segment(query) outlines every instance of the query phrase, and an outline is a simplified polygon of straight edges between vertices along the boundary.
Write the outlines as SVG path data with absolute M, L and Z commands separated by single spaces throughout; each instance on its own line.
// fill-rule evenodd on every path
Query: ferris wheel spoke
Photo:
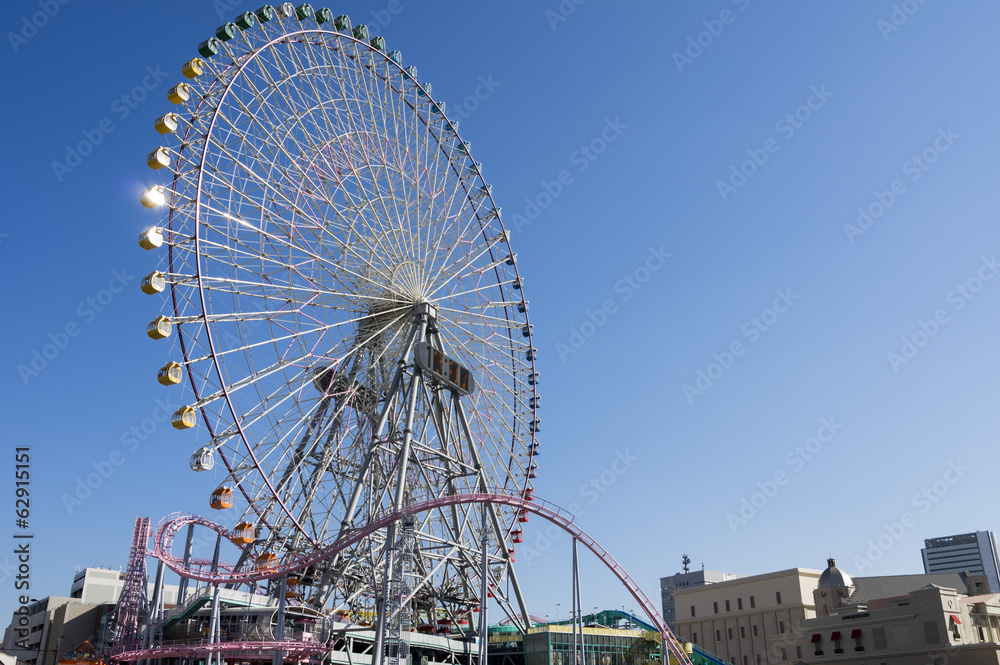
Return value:
M 439 311 L 452 313 L 448 320 L 457 322 L 467 320 L 470 324 L 481 321 L 490 321 L 504 328 L 511 329 L 516 323 L 508 318 L 496 316 L 484 313 L 476 313 L 472 312 L 467 309 L 459 309 L 451 307 L 439 306 Z M 485 305 L 482 309 L 488 309 Z
M 360 121 L 355 119 L 353 112 L 347 113 L 350 135 L 360 138 L 369 134 L 368 130 Z M 361 149 L 360 143 L 358 143 L 358 156 L 364 159 L 368 171 L 374 173 L 375 169 L 371 161 L 369 152 Z M 363 194 L 365 206 L 374 210 L 375 205 L 366 188 L 359 188 Z M 381 228 L 381 232 L 374 234 L 375 239 L 395 236 L 393 228 Z M 344 107 L 350 109 L 352 100 L 347 99 L 344 86 L 340 86 Z M 383 219 L 387 222 L 390 218 L 385 210 L 383 201 L 383 216 L 376 218 L 380 223 Z M 393 248 L 396 256 L 403 256 L 403 249 L 397 245 Z M 344 146 L 344 137 L 339 135 L 337 139 L 343 150 Z M 373 177 L 372 186 L 377 188 Z M 361 171 L 355 171 L 355 174 L 360 175 Z

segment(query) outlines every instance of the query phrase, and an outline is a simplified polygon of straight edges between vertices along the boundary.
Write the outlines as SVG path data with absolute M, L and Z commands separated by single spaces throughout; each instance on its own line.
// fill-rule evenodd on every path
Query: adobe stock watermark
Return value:
M 449 115 L 456 115 L 462 119 L 467 119 L 476 111 L 480 108 L 481 104 L 490 98 L 497 88 L 501 87 L 502 83 L 494 81 L 492 72 L 485 77 L 481 76 L 478 77 L 478 84 L 472 94 L 455 104 L 448 104 L 446 108 L 449 112 Z
M 906 533 L 914 528 L 918 522 L 918 516 L 928 514 L 973 468 L 965 465 L 959 460 L 948 460 L 946 471 L 929 485 L 923 487 L 911 497 L 911 504 L 916 512 L 904 511 L 897 521 L 883 524 L 883 532 L 877 536 L 868 540 L 864 555 L 855 555 L 852 560 L 858 573 L 873 567 L 899 542 L 903 539 Z
M 882 36 L 884 41 L 888 41 L 891 35 L 899 30 L 909 22 L 910 18 L 916 14 L 928 0 L 903 0 L 902 2 L 893 4 L 892 9 L 887 19 L 881 18 L 876 22 L 876 26 L 879 30 Z
M 551 206 L 575 181 L 574 175 L 569 168 L 559 171 L 554 181 L 540 181 L 542 191 L 533 196 L 525 197 L 525 206 L 522 212 L 515 212 L 511 218 L 513 228 L 519 231 L 531 224 L 541 216 L 542 212 Z M 606 118 L 603 127 L 595 138 L 581 145 L 569 155 L 569 164 L 575 168 L 577 173 L 583 173 L 606 151 L 609 145 L 617 141 L 628 127 L 617 115 L 614 119 Z
M 555 347 L 561 361 L 565 363 L 567 357 L 574 354 L 608 322 L 609 318 L 619 311 L 619 303 L 614 297 L 603 300 L 600 307 L 593 311 L 585 310 L 585 320 L 578 324 L 569 328 L 569 335 L 566 342 L 558 341 Z M 621 295 L 621 302 L 628 302 L 651 279 L 652 275 L 661 269 L 672 255 L 664 251 L 662 244 L 658 247 L 649 247 L 647 257 L 638 267 L 626 274 L 614 284 L 614 292 Z
M 8 40 L 15 54 L 19 52 L 22 46 L 38 35 L 40 30 L 46 26 L 60 11 L 62 7 L 68 4 L 71 0 L 39 0 L 37 3 L 38 11 L 22 16 L 18 32 L 11 31 L 7 33 Z
M 784 458 L 785 466 L 776 470 L 769 478 L 756 483 L 757 489 L 748 496 L 740 496 L 738 512 L 728 512 L 725 518 L 734 535 L 758 515 L 782 488 L 789 484 L 796 474 L 802 471 L 812 459 L 819 455 L 825 444 L 830 443 L 845 424 L 837 422 L 836 416 L 822 419 L 815 435 L 809 438 L 803 443 L 795 446 L 787 452 Z
M 124 269 L 111 271 L 111 277 L 106 286 L 79 303 L 75 310 L 78 319 L 72 319 L 59 329 L 47 335 L 47 340 L 40 347 L 31 348 L 30 359 L 25 363 L 19 364 L 16 369 L 24 386 L 28 386 L 30 381 L 47 368 L 69 345 L 72 339 L 80 335 L 85 326 L 93 322 L 135 277 Z
M 565 22 L 569 17 L 573 15 L 578 7 L 586 2 L 586 0 L 561 0 L 557 5 L 555 10 L 546 10 L 544 15 L 552 31 L 555 31 L 560 23 Z
M 0 564 L 0 584 L 4 583 L 9 579 L 13 578 L 18 573 L 18 565 L 14 562 L 12 562 L 9 556 L 6 556 Z
M 902 337 L 898 352 L 893 351 L 887 352 L 887 360 L 894 373 L 898 373 L 901 366 L 908 364 L 934 338 L 940 333 L 943 327 L 951 322 L 951 314 L 963 310 L 967 304 L 972 301 L 985 285 L 995 277 L 1000 270 L 996 255 L 989 258 L 982 257 L 978 268 L 974 274 L 948 292 L 945 301 L 952 306 L 950 311 L 945 308 L 938 308 L 929 318 L 918 320 L 915 331 Z
M 727 346 L 725 351 L 712 353 L 713 360 L 704 369 L 700 368 L 696 369 L 693 385 L 686 383 L 682 385 L 681 390 L 689 405 L 693 405 L 696 398 L 702 396 L 735 364 L 736 360 L 744 355 L 749 345 L 757 342 L 765 332 L 771 329 L 781 316 L 789 310 L 800 297 L 792 293 L 790 288 L 775 290 L 777 298 L 758 315 L 753 316 L 739 327 L 740 332 L 747 340 L 746 344 L 740 340 L 734 341 Z
M 122 446 L 113 450 L 105 456 L 91 463 L 91 468 L 85 468 L 85 473 L 77 477 L 71 493 L 65 491 L 60 498 L 69 516 L 87 500 L 126 462 L 128 454 L 133 453 L 158 430 L 163 423 L 169 422 L 173 413 L 179 405 L 157 397 L 154 407 L 149 416 L 134 424 L 120 435 L 119 441 Z
M 854 223 L 845 223 L 843 229 L 849 243 L 854 244 L 855 238 L 864 234 L 908 191 L 904 179 L 894 179 L 885 190 L 874 190 L 872 202 L 857 208 L 857 217 Z M 925 174 L 944 152 L 948 151 L 961 136 L 953 132 L 950 126 L 946 128 L 937 128 L 937 135 L 930 144 L 920 152 L 914 154 L 901 165 L 902 172 L 909 182 L 916 182 Z
M 580 501 L 571 502 L 566 508 L 577 519 L 583 516 L 586 510 L 585 506 L 591 506 L 597 503 L 639 459 L 627 447 L 624 451 L 616 450 L 611 461 L 605 469 L 579 486 Z M 552 548 L 553 544 L 565 535 L 564 531 L 553 524 L 546 522 L 546 527 L 535 533 L 530 545 L 525 545 L 522 550 L 525 564 L 530 566 L 532 562 Z
M 687 38 L 686 45 L 683 51 L 673 51 L 672 58 L 679 73 L 683 74 L 685 67 L 690 65 L 704 54 L 705 50 L 711 47 L 722 35 L 728 26 L 735 22 L 738 14 L 728 8 L 722 10 L 717 18 L 707 19 L 702 22 L 704 29 L 694 35 Z M 744 11 L 751 5 L 751 0 L 730 0 L 740 11 Z
M 745 151 L 748 158 L 737 165 L 731 165 L 730 174 L 727 180 L 717 180 L 716 185 L 717 191 L 724 202 L 746 184 L 780 149 L 782 144 L 777 138 L 771 136 L 764 140 L 761 148 L 750 148 Z M 828 90 L 823 83 L 818 88 L 814 85 L 810 87 L 810 93 L 803 103 L 777 120 L 774 128 L 784 142 L 790 141 L 813 117 L 814 113 L 820 110 L 834 94 Z
M 55 160 L 51 162 L 51 167 L 58 182 L 62 182 L 64 178 L 76 168 L 116 129 L 115 118 L 119 121 L 126 120 L 151 91 L 155 90 L 169 74 L 163 71 L 159 65 L 146 67 L 144 75 L 136 85 L 113 100 L 110 104 L 110 115 L 99 120 L 94 128 L 81 130 L 82 139 L 73 144 L 66 144 L 64 158 L 60 161 Z

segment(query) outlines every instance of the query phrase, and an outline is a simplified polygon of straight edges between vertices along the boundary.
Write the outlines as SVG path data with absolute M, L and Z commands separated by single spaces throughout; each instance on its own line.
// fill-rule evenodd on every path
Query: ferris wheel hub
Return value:
M 430 322 L 437 319 L 437 308 L 429 302 L 425 301 L 415 303 L 414 310 L 418 316 L 425 315 Z

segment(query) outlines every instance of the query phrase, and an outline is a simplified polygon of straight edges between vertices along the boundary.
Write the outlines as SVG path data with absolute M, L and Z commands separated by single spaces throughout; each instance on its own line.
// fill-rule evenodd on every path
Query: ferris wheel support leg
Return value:
M 400 511 L 404 500 L 409 456 L 412 440 L 412 428 L 421 378 L 421 370 L 415 366 L 410 381 L 408 399 L 403 431 L 403 439 L 397 460 L 398 470 L 393 505 L 394 511 Z M 393 571 L 396 536 L 396 521 L 389 528 L 385 545 L 385 569 L 373 656 L 373 665 L 381 665 L 383 654 L 388 611 L 388 593 Z M 422 342 L 426 328 L 426 314 L 420 313 L 418 317 L 418 327 L 417 340 Z
M 236 563 L 233 567 L 233 572 L 240 572 L 252 553 L 252 547 L 248 545 L 244 547 Z M 225 585 L 225 588 L 232 589 L 236 588 L 237 584 L 235 583 L 230 583 Z
M 457 392 L 453 392 L 453 400 L 455 409 L 464 434 L 468 442 L 470 453 L 473 459 L 475 467 L 479 470 L 479 479 L 480 491 L 487 493 L 493 492 L 488 486 L 482 470 L 483 466 L 479 452 L 475 445 L 464 409 Z M 514 590 L 521 614 L 521 620 L 511 616 L 513 624 L 524 634 L 530 626 L 529 613 L 513 567 L 508 561 L 508 569 L 510 576 L 510 581 Z M 503 531 L 497 513 L 492 504 L 483 504 L 489 506 L 489 513 L 497 542 L 502 543 L 506 535 Z
M 479 643 L 479 665 L 487 665 L 488 653 L 487 654 L 488 632 L 487 612 L 488 600 L 488 578 L 489 574 L 488 561 L 488 546 L 489 542 L 487 522 L 488 505 L 484 503 L 482 507 L 482 518 L 481 568 L 480 575 L 481 579 L 480 592 Z
M 418 334 L 423 335 L 420 324 L 415 323 L 409 332 L 405 349 L 397 364 L 397 368 L 376 425 L 372 433 L 373 441 L 377 442 L 380 438 L 388 417 L 392 410 L 407 365 L 406 360 L 411 352 Z M 377 446 L 372 444 L 366 451 L 349 500 L 345 508 L 345 514 L 336 540 L 342 538 L 353 522 L 355 512 L 363 490 L 366 477 Z M 330 565 L 324 572 L 316 597 L 320 605 L 325 604 L 327 597 L 334 582 L 333 578 L 336 561 L 340 558 L 337 554 Z
M 388 602 L 392 573 L 396 534 L 396 521 L 389 526 L 385 543 L 385 572 L 382 583 L 382 589 L 376 601 L 376 610 L 377 614 L 376 625 L 376 632 L 373 645 L 371 660 L 372 665 L 382 665 L 384 660 L 385 638 L 389 610 Z
M 275 641 L 279 643 L 283 642 L 285 638 L 284 634 L 286 607 L 286 576 L 280 576 L 278 586 L 278 609 L 276 618 L 277 622 L 274 635 Z M 280 648 L 276 648 L 272 658 L 272 665 L 283 665 L 283 652 Z
M 372 433 L 374 442 L 379 440 L 400 388 L 407 363 L 407 359 L 415 343 L 422 340 L 426 326 L 425 316 L 421 315 L 419 320 L 411 329 L 405 350 L 398 362 L 398 366 L 377 424 Z M 364 487 L 364 482 L 377 446 L 373 445 L 367 450 L 350 498 L 345 510 L 345 515 L 338 538 L 342 537 L 353 521 L 355 511 L 362 491 Z

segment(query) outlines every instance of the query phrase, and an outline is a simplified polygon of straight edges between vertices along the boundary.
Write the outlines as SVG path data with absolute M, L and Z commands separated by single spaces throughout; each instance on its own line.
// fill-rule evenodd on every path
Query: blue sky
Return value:
M 638 2 L 398 3 L 345 2 L 331 9 L 375 27 L 454 111 L 504 213 L 525 281 L 541 364 L 544 424 L 537 494 L 557 504 L 579 506 L 579 524 L 605 546 L 658 603 L 657 579 L 678 571 L 683 552 L 710 569 L 751 574 L 792 567 L 822 568 L 831 554 L 848 573 L 865 575 L 919 572 L 923 538 L 1000 527 L 994 523 L 998 377 L 1000 373 L 997 184 L 1000 135 L 997 125 L 1000 5 L 982 2 Z M 8 500 L 14 513 L 14 447 L 31 446 L 32 597 L 68 593 L 74 566 L 125 566 L 134 516 L 207 510 L 208 487 L 186 467 L 197 440 L 156 421 L 164 391 L 152 378 L 165 356 L 142 332 L 160 306 L 138 291 L 138 278 L 154 267 L 134 239 L 152 220 L 138 204 L 139 191 L 155 181 L 143 158 L 159 142 L 151 121 L 170 109 L 165 90 L 180 80 L 180 67 L 219 23 L 257 5 L 236 0 L 118 3 L 41 1 L 11 3 L 4 22 L 6 212 L 0 225 L 0 267 L 6 310 L 1 350 Z M 532 613 L 546 615 L 569 606 L 570 544 L 532 520 L 517 558 Z M 635 605 L 593 559 L 584 558 L 583 607 Z M 0 617 L 14 609 L 13 557 L 0 555 Z M 66 151 L 82 142 L 92 148 L 76 162 Z M 468 100 L 485 80 L 490 91 L 477 105 Z M 86 477 L 105 475 L 86 496 Z

